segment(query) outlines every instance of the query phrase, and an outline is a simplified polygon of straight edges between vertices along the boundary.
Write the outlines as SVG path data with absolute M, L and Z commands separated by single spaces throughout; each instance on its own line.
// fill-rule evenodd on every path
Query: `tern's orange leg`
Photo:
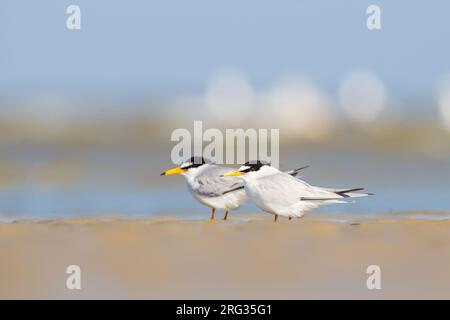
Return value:
M 215 214 L 215 210 L 217 209 L 213 208 L 212 209 L 211 218 L 209 219 L 214 220 Z
M 276 213 L 274 216 L 274 220 L 272 221 L 277 222 L 278 218 L 278 216 Z
M 228 209 L 225 213 L 223 220 L 227 220 L 228 213 Z

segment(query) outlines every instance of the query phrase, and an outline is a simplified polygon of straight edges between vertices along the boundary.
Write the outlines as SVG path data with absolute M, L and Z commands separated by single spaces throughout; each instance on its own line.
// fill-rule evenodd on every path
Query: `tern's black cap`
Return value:
M 266 166 L 270 166 L 270 163 L 265 161 L 256 160 L 252 160 L 247 162 L 243 165 L 246 167 L 248 167 L 249 168 L 245 170 L 246 172 L 251 171 L 258 171 L 261 167 Z

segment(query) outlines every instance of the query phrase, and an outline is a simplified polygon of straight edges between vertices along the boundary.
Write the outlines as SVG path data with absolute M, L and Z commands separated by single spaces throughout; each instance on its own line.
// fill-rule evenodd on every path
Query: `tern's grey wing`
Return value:
M 267 176 L 260 179 L 260 188 L 263 188 L 270 197 L 274 197 L 273 201 L 276 201 L 285 205 L 288 205 L 295 201 L 299 201 L 303 198 L 328 197 L 337 197 L 335 193 L 325 190 L 321 188 L 312 186 L 300 179 L 293 177 L 288 174 L 279 172 L 279 174 Z
M 209 197 L 215 197 L 223 195 L 227 193 L 243 189 L 243 182 L 241 179 L 234 177 L 223 177 L 224 174 L 229 173 L 232 169 L 226 167 L 222 167 L 215 165 L 211 165 L 211 167 L 206 170 L 196 178 L 196 182 L 195 190 L 198 194 Z

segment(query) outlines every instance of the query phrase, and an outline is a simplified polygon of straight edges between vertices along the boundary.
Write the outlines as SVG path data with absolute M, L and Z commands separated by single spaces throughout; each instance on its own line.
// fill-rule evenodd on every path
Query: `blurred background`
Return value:
M 437 0 L 432 3 L 352 0 L 344 2 L 284 0 L 280 1 L 126 1 L 50 1 L 3 0 L 0 12 L 0 221 L 112 214 L 140 217 L 175 215 L 186 218 L 208 217 L 208 209 L 195 202 L 186 191 L 183 177 L 160 177 L 159 173 L 172 166 L 170 152 L 175 143 L 169 140 L 175 128 L 193 129 L 193 120 L 203 120 L 204 128 L 280 128 L 280 165 L 283 170 L 310 164 L 303 177 L 312 184 L 334 187 L 365 187 L 377 195 L 354 203 L 322 209 L 316 213 L 344 212 L 365 215 L 413 211 L 434 218 L 437 212 L 448 212 L 450 205 L 450 54 L 450 2 Z M 71 3 L 81 7 L 81 30 L 68 30 L 66 9 Z M 366 9 L 371 3 L 381 7 L 381 30 L 368 30 Z M 260 212 L 249 204 L 238 211 L 242 213 Z

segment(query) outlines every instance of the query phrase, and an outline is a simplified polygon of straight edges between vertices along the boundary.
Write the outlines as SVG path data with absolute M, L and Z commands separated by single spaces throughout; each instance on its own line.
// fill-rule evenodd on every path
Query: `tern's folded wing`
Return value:
M 224 174 L 230 172 L 230 168 L 215 166 L 207 170 L 196 178 L 196 186 L 194 187 L 194 191 L 201 195 L 209 197 L 215 197 L 220 196 L 225 194 L 243 189 L 243 182 L 241 179 L 233 177 L 223 177 Z

